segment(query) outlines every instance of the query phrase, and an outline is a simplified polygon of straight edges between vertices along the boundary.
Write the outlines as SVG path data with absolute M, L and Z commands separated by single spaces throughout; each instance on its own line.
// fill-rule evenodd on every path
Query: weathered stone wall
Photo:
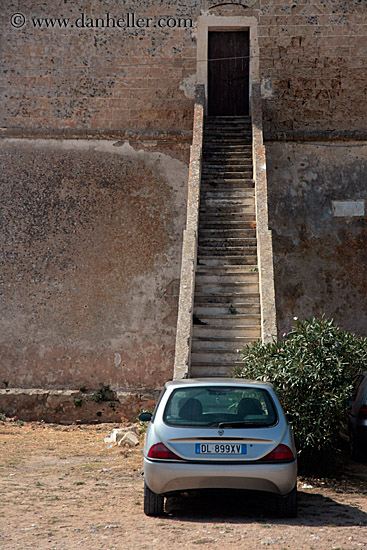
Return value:
M 289 136 L 321 136 L 346 135 L 351 138 L 358 132 L 367 136 L 367 123 L 364 114 L 367 107 L 367 29 L 366 25 L 367 3 L 363 0 L 260 0 L 259 30 L 260 62 L 264 104 L 264 129 L 267 134 L 280 135 L 284 132 Z
M 2 127 L 15 129 L 96 130 L 122 129 L 179 131 L 191 129 L 196 68 L 196 25 L 199 14 L 257 16 L 260 54 L 260 70 L 262 85 L 265 135 L 333 135 L 337 134 L 352 137 L 358 132 L 366 137 L 367 127 L 364 115 L 367 103 L 367 57 L 366 0 L 235 0 L 234 5 L 211 1 L 191 0 L 183 3 L 178 0 L 165 0 L 158 3 L 136 0 L 119 4 L 114 0 L 104 0 L 99 2 L 52 0 L 44 4 L 29 0 L 20 3 L 13 1 L 3 6 L 1 17 L 1 38 L 3 70 L 0 81 L 4 91 L 1 116 Z M 61 20 L 53 23 L 40 22 L 41 17 Z M 25 19 L 18 18 L 11 20 L 16 12 Z
M 33 0 L 5 2 L 1 15 L 2 85 L 5 89 L 1 119 L 3 127 L 13 128 L 96 129 L 191 129 L 192 125 L 195 61 L 196 50 L 190 18 L 195 19 L 198 12 L 198 2 L 192 1 L 183 3 L 173 0 L 155 3 L 142 0 L 119 3 L 114 0 L 105 0 L 101 2 L 52 0 L 44 4 Z M 41 17 L 68 19 L 67 27 L 57 21 L 54 27 L 39 23 Z
M 314 144 L 278 143 L 267 144 L 268 187 L 269 199 L 269 221 L 273 236 L 275 280 L 278 332 L 280 336 L 291 328 L 294 316 L 302 319 L 323 314 L 333 318 L 343 329 L 367 336 L 367 227 L 366 204 L 367 158 L 366 143 L 343 144 L 339 142 Z M 360 207 L 364 207 L 364 216 L 337 216 L 333 205 L 333 201 L 347 201 L 346 206 L 357 200 Z M 350 215 L 350 208 L 345 208 L 345 213 Z
M 102 385 L 123 389 L 155 389 L 172 376 L 177 314 L 177 293 L 186 205 L 188 153 L 192 127 L 196 70 L 196 24 L 199 14 L 257 17 L 260 54 L 260 71 L 268 168 L 269 212 L 274 241 L 278 333 L 288 330 L 293 316 L 303 317 L 326 312 L 345 328 L 366 335 L 366 217 L 333 217 L 331 201 L 365 198 L 366 149 L 336 142 L 334 148 L 324 145 L 277 143 L 268 140 L 353 139 L 366 139 L 367 48 L 366 0 L 238 0 L 234 6 L 212 0 L 163 0 L 159 2 L 102 0 L 98 2 L 59 0 L 44 2 L 11 0 L 2 7 L 0 40 L 2 53 L 0 126 L 3 179 L 1 191 L 3 234 L 1 288 L 2 295 L 0 381 L 4 387 L 96 389 Z M 40 23 L 40 18 L 68 18 L 67 23 Z
M 98 388 L 102 385 L 121 388 L 157 388 L 172 375 L 176 325 L 181 247 L 185 216 L 187 164 L 162 153 L 134 150 L 128 143 L 121 145 L 109 141 L 57 140 L 23 140 L 11 139 L 4 142 L 1 151 L 3 174 L 1 190 L 2 200 L 1 290 L 2 298 L 2 318 L 0 334 L 1 352 L 0 362 L 2 387 Z

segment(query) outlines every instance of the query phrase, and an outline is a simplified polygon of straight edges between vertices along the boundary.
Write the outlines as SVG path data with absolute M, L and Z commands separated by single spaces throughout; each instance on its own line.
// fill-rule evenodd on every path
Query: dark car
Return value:
M 359 376 L 356 382 L 356 389 L 354 395 L 347 412 L 348 419 L 347 430 L 351 455 L 353 459 L 358 460 L 364 457 L 367 457 L 367 371 L 363 375 Z

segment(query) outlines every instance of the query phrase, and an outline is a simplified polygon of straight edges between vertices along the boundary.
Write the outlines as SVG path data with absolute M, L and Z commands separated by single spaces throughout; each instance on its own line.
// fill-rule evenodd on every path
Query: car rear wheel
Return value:
M 284 496 L 278 497 L 278 515 L 281 517 L 297 517 L 297 487 L 295 486 L 293 490 L 289 494 Z
M 164 510 L 164 497 L 161 495 L 155 493 L 149 489 L 145 482 L 144 487 L 144 513 L 149 516 L 159 516 L 163 514 Z

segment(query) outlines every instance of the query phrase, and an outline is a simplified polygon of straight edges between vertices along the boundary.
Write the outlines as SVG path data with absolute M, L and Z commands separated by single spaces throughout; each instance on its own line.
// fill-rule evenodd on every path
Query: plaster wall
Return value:
M 367 175 L 367 154 L 366 143 L 343 144 L 339 142 L 306 144 L 298 143 L 270 143 L 266 145 L 268 174 L 269 222 L 273 237 L 276 300 L 278 331 L 279 337 L 292 326 L 294 316 L 303 319 L 324 313 L 335 320 L 339 326 L 363 336 L 367 336 L 367 247 L 366 187 Z M 337 212 L 333 206 L 334 201 L 356 201 L 360 207 L 353 212 L 358 215 L 350 216 L 351 208 Z
M 2 196 L 1 290 L 0 371 L 2 386 L 30 388 L 97 388 L 104 384 L 114 388 L 156 388 L 172 376 L 177 312 L 181 246 L 186 210 L 187 167 L 185 162 L 162 153 L 136 150 L 127 142 L 68 140 L 26 140 L 8 139 L 1 144 L 1 159 L 3 167 Z

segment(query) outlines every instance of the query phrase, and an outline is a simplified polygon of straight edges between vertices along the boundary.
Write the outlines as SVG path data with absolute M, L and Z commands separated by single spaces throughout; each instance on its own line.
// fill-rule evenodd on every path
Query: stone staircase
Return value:
M 191 377 L 228 376 L 240 362 L 239 350 L 248 343 L 261 338 L 259 281 L 257 262 L 256 223 L 252 154 L 251 120 L 247 117 L 207 117 L 204 126 L 202 175 L 201 180 L 197 264 L 195 286 L 192 347 L 191 352 Z

